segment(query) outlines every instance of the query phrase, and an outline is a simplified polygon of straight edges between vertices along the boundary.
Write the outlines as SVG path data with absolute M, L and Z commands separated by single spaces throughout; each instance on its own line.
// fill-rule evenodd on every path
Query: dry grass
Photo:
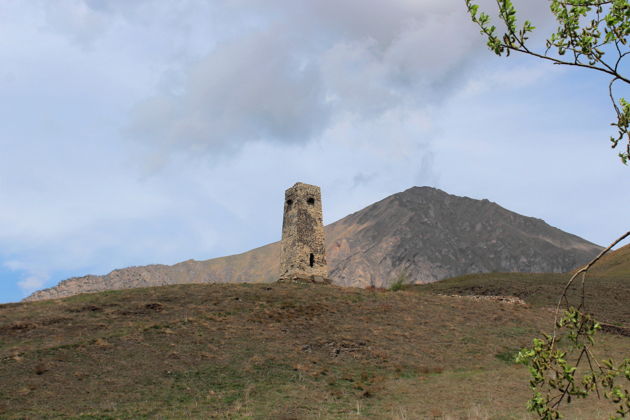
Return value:
M 552 313 L 537 307 L 445 297 L 411 291 L 390 292 L 311 285 L 181 285 L 83 295 L 62 300 L 0 305 L 0 418 L 221 418 L 300 419 L 304 418 L 393 419 L 528 419 L 524 406 L 529 394 L 526 370 L 503 356 L 529 343 L 532 337 L 551 327 Z M 617 356 L 630 345 L 630 338 L 602 334 L 601 350 Z M 591 403 L 576 407 L 573 418 L 594 418 L 602 404 Z
M 503 296 L 515 296 L 538 308 L 554 308 L 570 275 L 557 273 L 552 274 L 544 273 L 535 274 L 519 273 L 488 273 L 486 274 L 473 274 L 449 279 L 434 283 L 415 286 L 408 286 L 407 289 L 420 293 L 431 294 Z M 588 276 L 585 286 L 585 295 L 586 309 L 594 314 L 598 320 L 617 325 L 630 325 L 630 273 L 622 273 L 617 269 L 616 274 L 607 276 L 595 275 Z M 581 282 L 577 280 L 567 293 L 572 304 L 577 306 L 580 302 L 581 290 Z

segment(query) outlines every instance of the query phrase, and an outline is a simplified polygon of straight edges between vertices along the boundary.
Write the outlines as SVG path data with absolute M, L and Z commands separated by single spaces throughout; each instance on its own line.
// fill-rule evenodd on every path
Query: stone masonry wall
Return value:
M 304 281 L 330 283 L 325 255 L 324 235 L 320 187 L 301 183 L 297 183 L 292 187 L 286 190 L 285 195 L 282 240 L 282 249 L 280 277 L 280 281 Z

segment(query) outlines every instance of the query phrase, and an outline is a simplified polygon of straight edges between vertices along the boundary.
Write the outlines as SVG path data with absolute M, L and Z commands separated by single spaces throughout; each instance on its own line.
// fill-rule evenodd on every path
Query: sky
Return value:
M 1 0 L 0 11 L 0 302 L 11 302 L 70 277 L 104 273 L 127 266 L 206 259 L 242 252 L 280 239 L 284 190 L 299 181 L 321 186 L 325 223 L 330 223 L 390 195 L 415 186 L 433 186 L 455 195 L 489 199 L 512 211 L 535 218 L 604 246 L 629 229 L 628 167 L 622 165 L 609 144 L 613 114 L 607 94 L 607 78 L 591 72 L 559 67 L 525 56 L 497 57 L 488 50 L 460 0 L 183 0 L 175 2 L 168 0 Z M 538 26 L 537 43 L 550 27 L 546 1 L 519 1 L 517 7 Z

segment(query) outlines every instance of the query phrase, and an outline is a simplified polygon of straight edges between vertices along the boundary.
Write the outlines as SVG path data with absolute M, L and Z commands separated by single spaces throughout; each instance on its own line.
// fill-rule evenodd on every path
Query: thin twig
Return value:
M 589 353 L 588 347 L 585 347 L 587 351 L 586 352 L 587 359 L 590 369 L 594 376 L 594 369 L 591 361 L 591 357 Z M 596 392 L 599 400 L 600 398 L 601 400 L 601 395 L 600 395 L 598 383 L 595 377 L 593 376 Z
M 604 371 L 602 367 L 588 347 L 587 346 L 587 351 L 592 359 L 593 363 L 594 361 L 600 371 L 601 372 L 603 373 Z
M 594 264 L 598 261 L 615 246 L 629 236 L 630 236 L 630 230 L 616 240 L 608 247 L 600 252 L 600 254 L 591 261 L 585 266 L 578 270 L 570 279 L 565 286 L 556 308 L 554 322 L 554 328 L 552 338 L 552 343 L 555 342 L 556 335 L 557 329 L 557 322 L 561 304 L 564 297 L 566 300 L 566 294 L 568 290 L 577 276 L 588 271 Z
M 613 86 L 616 81 L 620 79 L 617 78 L 613 78 L 609 84 L 609 95 L 614 108 L 618 117 L 619 117 L 621 113 L 617 105 L 613 92 Z
M 501 42 L 501 46 L 509 52 L 510 50 L 531 55 L 544 60 L 552 61 L 554 64 L 587 68 L 608 74 L 626 83 L 630 84 L 630 80 L 617 72 L 619 62 L 625 54 L 621 54 L 614 67 L 602 60 L 601 57 L 595 57 L 597 62 L 601 63 L 603 67 L 583 63 L 579 61 L 580 52 L 575 49 L 575 34 L 569 34 L 571 48 L 566 48 L 574 53 L 574 61 L 565 61 L 548 55 L 549 50 L 553 44 L 548 47 L 544 54 L 537 53 L 529 49 L 523 40 L 518 37 L 516 33 L 508 26 L 507 31 L 508 38 L 516 40 L 516 44 Z M 501 0 L 496 0 L 499 10 L 500 19 L 506 22 L 505 11 L 501 4 Z M 490 37 L 494 36 L 491 32 L 477 21 L 475 21 L 481 28 L 483 33 Z M 592 6 L 598 7 L 607 4 L 612 4 L 612 1 L 603 1 Z M 560 2 L 561 5 L 566 9 L 568 3 Z M 611 28 L 614 33 L 615 28 Z
M 581 299 L 580 304 L 578 308 L 579 311 L 582 311 L 583 308 L 585 308 L 585 283 L 587 271 L 582 273 L 581 290 Z
M 559 65 L 574 66 L 585 68 L 587 68 L 605 73 L 615 77 L 629 84 L 630 84 L 630 79 L 622 76 L 616 72 L 610 70 L 606 68 L 598 67 L 587 64 L 560 60 L 555 58 L 540 54 L 532 51 L 513 47 L 503 44 L 503 47 L 522 53 L 527 54 L 546 60 L 551 61 L 555 64 Z
M 596 7 L 601 6 L 608 4 L 612 4 L 613 2 L 613 0 L 603 0 L 599 2 L 594 2 L 594 4 L 592 6 Z M 558 1 L 559 4 L 563 5 L 567 5 L 570 4 L 564 1 Z
M 564 389 L 562 394 L 557 402 L 553 404 L 552 408 L 557 408 L 560 404 L 568 392 L 570 387 L 573 383 L 568 383 Z M 578 366 L 581 360 L 581 359 L 586 352 L 586 348 L 584 348 L 580 354 L 576 364 L 576 368 Z

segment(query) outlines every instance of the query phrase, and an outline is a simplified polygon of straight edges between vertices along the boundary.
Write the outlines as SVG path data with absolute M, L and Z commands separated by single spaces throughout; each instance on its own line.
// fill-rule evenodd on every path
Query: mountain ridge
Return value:
M 402 192 L 396 193 L 345 217 L 325 227 L 326 247 L 330 276 L 334 283 L 343 286 L 368 287 L 386 287 L 398 278 L 410 283 L 427 283 L 463 274 L 499 271 L 532 272 L 566 272 L 588 261 L 601 250 L 599 246 L 549 225 L 541 219 L 520 215 L 486 199 L 480 200 L 452 195 L 432 187 L 412 187 Z M 27 297 L 25 301 L 55 298 L 96 291 L 186 283 L 211 283 L 272 282 L 279 276 L 280 242 L 274 242 L 243 253 L 203 261 L 189 260 L 170 266 L 160 264 L 119 269 L 102 276 L 90 275 L 68 279 L 51 288 L 38 291 Z

